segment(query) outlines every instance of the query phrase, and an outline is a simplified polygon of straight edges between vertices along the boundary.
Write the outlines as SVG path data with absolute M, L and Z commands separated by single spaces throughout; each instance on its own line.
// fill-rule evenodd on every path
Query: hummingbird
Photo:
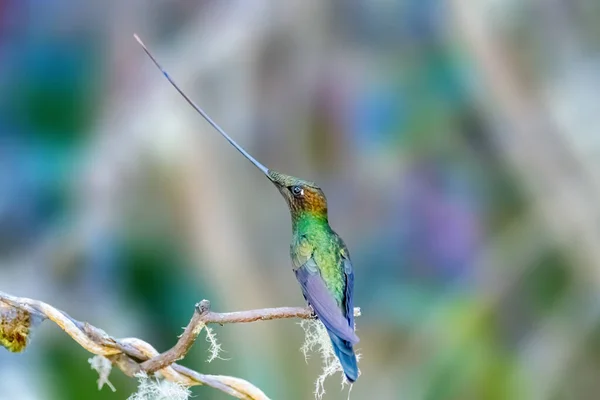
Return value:
M 293 271 L 299 283 L 304 297 L 316 316 L 324 325 L 330 338 L 334 352 L 339 360 L 348 382 L 355 382 L 359 374 L 356 357 L 353 347 L 359 340 L 355 332 L 353 300 L 354 274 L 349 252 L 343 240 L 329 225 L 328 216 L 327 201 L 322 189 L 313 182 L 280 173 L 270 169 L 260 163 L 230 137 L 203 109 L 196 105 L 176 83 L 159 63 L 137 35 L 133 35 L 148 56 L 171 84 L 195 110 L 237 150 L 266 176 L 275 186 L 286 201 L 291 215 L 292 225 L 292 239 L 290 249 Z

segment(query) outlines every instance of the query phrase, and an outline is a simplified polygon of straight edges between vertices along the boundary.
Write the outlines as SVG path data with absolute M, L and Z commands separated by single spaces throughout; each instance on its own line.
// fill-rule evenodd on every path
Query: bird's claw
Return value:
M 313 319 L 317 319 L 317 315 L 312 305 L 310 304 L 308 304 L 308 308 L 310 311 L 310 318 Z

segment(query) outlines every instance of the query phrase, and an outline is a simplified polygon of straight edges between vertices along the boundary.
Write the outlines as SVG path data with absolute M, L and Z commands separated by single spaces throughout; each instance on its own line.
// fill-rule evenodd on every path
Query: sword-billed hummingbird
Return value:
M 269 169 L 255 159 L 239 145 L 197 105 L 184 93 L 152 55 L 137 35 L 133 35 L 150 58 L 174 87 L 194 109 L 232 145 L 253 164 L 274 184 L 287 202 L 291 214 L 293 235 L 290 250 L 293 269 L 302 290 L 304 297 L 328 332 L 335 352 L 341 364 L 346 377 L 351 383 L 358 378 L 357 362 L 353 347 L 359 340 L 354 331 L 353 297 L 354 277 L 353 270 L 348 250 L 342 239 L 329 225 L 326 198 L 323 192 L 315 183 L 279 173 Z

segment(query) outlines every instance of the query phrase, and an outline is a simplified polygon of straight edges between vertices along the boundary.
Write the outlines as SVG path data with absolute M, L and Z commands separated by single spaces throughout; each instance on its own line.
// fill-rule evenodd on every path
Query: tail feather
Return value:
M 330 336 L 334 351 L 340 362 L 347 379 L 351 383 L 356 381 L 358 377 L 358 369 L 356 356 L 351 343 L 342 339 L 335 335 L 330 332 L 328 332 Z

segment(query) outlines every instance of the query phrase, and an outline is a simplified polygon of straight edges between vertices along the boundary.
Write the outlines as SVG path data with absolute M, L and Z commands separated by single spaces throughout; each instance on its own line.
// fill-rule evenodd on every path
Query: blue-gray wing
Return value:
M 314 310 L 319 319 L 330 332 L 342 339 L 354 344 L 360 341 L 354 332 L 353 315 L 350 321 L 347 317 L 347 310 L 344 314 L 328 290 L 321 276 L 318 268 L 312 256 L 300 267 L 295 270 L 296 277 L 300 284 L 305 297 Z M 350 307 L 352 302 L 350 297 Z

